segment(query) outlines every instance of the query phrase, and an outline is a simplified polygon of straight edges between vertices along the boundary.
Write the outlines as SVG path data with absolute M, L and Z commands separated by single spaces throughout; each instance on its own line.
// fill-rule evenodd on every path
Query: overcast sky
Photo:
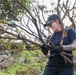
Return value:
M 52 2 L 56 3 L 57 6 L 57 1 L 59 0 L 39 0 L 39 4 L 42 5 L 46 5 L 46 6 L 48 10 L 52 9 L 51 4 L 51 2 L 54 3 Z M 71 22 L 67 19 L 66 19 L 62 22 L 64 22 L 65 26 L 67 26 L 71 25 Z M 76 0 L 69 0 L 70 4 L 71 2 L 70 6 L 72 7 L 75 1 Z M 65 4 L 66 0 L 61 0 L 60 3 L 62 4 L 63 1 Z M 65 23 L 66 23 L 66 24 L 65 25 Z M 69 24 L 68 25 L 68 23 L 69 23 Z

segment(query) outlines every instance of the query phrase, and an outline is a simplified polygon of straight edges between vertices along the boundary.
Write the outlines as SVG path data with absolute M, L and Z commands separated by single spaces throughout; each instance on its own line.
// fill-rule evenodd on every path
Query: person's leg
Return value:
M 74 75 L 74 67 L 66 67 L 64 68 L 63 68 L 59 70 L 59 74 L 57 75 Z
M 56 72 L 56 68 L 54 67 L 49 67 L 47 66 L 44 71 L 42 75 L 57 75 Z

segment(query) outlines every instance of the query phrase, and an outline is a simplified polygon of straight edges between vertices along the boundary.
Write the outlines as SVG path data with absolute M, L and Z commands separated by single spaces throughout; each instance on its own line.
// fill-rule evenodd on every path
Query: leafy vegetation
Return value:
M 63 2 L 62 5 L 60 0 L 58 0 L 57 6 L 56 3 L 51 3 L 53 2 L 49 3 L 54 7 L 55 7 L 54 9 L 46 10 L 47 9 L 45 5 L 37 5 L 39 4 L 38 1 L 36 3 L 35 0 L 32 1 L 32 0 L 0 0 L 0 38 L 3 38 L 1 39 L 0 40 L 0 46 L 3 48 L 0 50 L 0 54 L 3 54 L 1 53 L 5 51 L 4 50 L 12 51 L 12 54 L 14 58 L 14 62 L 13 64 L 8 66 L 4 69 L 2 70 L 4 71 L 0 72 L 0 75 L 38 75 L 43 71 L 46 64 L 47 59 L 43 57 L 45 56 L 41 53 L 42 52 L 37 49 L 39 49 L 36 45 L 35 47 L 32 43 L 31 47 L 28 46 L 26 47 L 30 47 L 25 49 L 24 50 L 25 44 L 23 42 L 19 42 L 19 44 L 17 40 L 21 40 L 25 42 L 27 46 L 27 42 L 27 41 L 30 42 L 27 40 L 26 39 L 28 35 L 29 40 L 34 40 L 34 42 L 38 42 L 43 43 L 45 42 L 42 40 L 46 40 L 46 35 L 45 30 L 47 30 L 49 33 L 49 30 L 47 29 L 44 29 L 43 25 L 43 21 L 46 22 L 44 18 L 45 18 L 46 14 L 49 15 L 47 14 L 51 12 L 55 13 L 59 13 L 58 14 L 62 16 L 62 21 L 63 20 L 65 19 L 63 18 L 68 18 L 72 24 L 72 25 L 76 30 L 75 23 L 76 23 L 75 20 L 75 16 L 76 14 L 74 12 L 76 11 L 74 10 L 76 5 L 76 3 L 75 1 L 73 7 L 71 7 L 70 8 L 69 3 L 72 4 L 68 1 L 70 0 L 66 0 L 66 2 L 65 4 L 63 0 Z M 73 16 L 70 16 L 70 12 L 72 12 L 73 14 Z M 18 35 L 16 37 L 14 34 L 14 33 Z M 29 19 L 28 20 L 26 19 L 25 18 L 25 17 Z M 63 15 L 63 16 L 61 14 L 62 11 Z M 9 40 L 4 40 L 4 39 L 8 39 Z M 76 55 L 76 52 L 73 53 Z M 16 22 L 18 23 L 20 24 L 16 24 Z M 35 30 L 33 29 L 31 28 L 35 28 Z M 63 8 L 64 10 L 61 9 Z M 29 2 L 31 1 L 31 3 Z M 68 12 L 67 10 L 68 8 Z M 36 32 L 37 30 L 37 34 Z M 24 39 L 25 37 L 25 41 Z M 20 37 L 21 36 L 23 37 Z M 7 49 L 4 49 L 5 48 Z
M 9 65 L 9 67 L 8 67 L 1 72 L 0 71 L 0 75 L 39 75 L 44 69 L 46 62 L 46 59 L 41 58 L 41 56 L 44 56 L 40 50 L 37 50 L 33 51 L 23 51 L 20 55 L 20 57 L 17 56 L 16 61 L 18 62 L 13 64 L 14 65 Z M 23 59 L 24 57 L 24 60 L 20 60 L 20 58 Z M 44 61 L 45 63 L 43 63 Z M 19 54 L 18 53 L 18 55 L 19 55 Z M 17 60 L 17 58 L 18 58 L 18 59 Z
M 17 3 L 16 4 L 17 0 L 0 0 L 0 20 L 6 21 L 13 20 L 18 20 L 16 19 L 18 14 L 21 12 L 25 12 L 23 8 L 18 4 Z M 28 0 L 19 0 L 19 1 L 22 5 L 27 6 L 28 10 L 29 9 L 30 1 Z

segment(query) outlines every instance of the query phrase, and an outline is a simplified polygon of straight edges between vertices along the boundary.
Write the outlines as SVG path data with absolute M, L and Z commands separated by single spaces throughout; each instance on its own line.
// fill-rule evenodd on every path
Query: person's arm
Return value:
M 72 44 L 68 45 L 63 45 L 62 48 L 63 46 L 63 50 L 72 50 L 70 51 L 76 50 L 76 39 L 75 39 Z

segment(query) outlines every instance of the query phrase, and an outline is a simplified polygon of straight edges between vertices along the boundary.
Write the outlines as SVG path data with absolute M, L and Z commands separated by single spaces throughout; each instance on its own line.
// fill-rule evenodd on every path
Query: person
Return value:
M 49 49 L 50 51 L 50 55 L 48 59 L 49 59 L 42 75 L 74 75 L 74 65 L 68 62 L 66 64 L 66 62 L 62 56 L 61 57 L 60 52 L 63 52 L 61 51 L 68 53 L 68 54 L 72 54 L 72 51 L 76 49 L 76 34 L 73 29 L 66 29 L 65 30 L 64 25 L 59 15 L 55 14 L 53 14 L 49 16 L 45 24 L 43 25 L 46 27 L 50 27 L 53 31 L 54 32 L 53 35 L 49 35 L 47 39 L 46 44 L 43 44 L 41 47 L 41 51 L 46 55 L 48 55 Z M 73 61 L 73 56 L 66 55 L 70 61 Z M 53 47 L 54 44 L 55 47 Z

